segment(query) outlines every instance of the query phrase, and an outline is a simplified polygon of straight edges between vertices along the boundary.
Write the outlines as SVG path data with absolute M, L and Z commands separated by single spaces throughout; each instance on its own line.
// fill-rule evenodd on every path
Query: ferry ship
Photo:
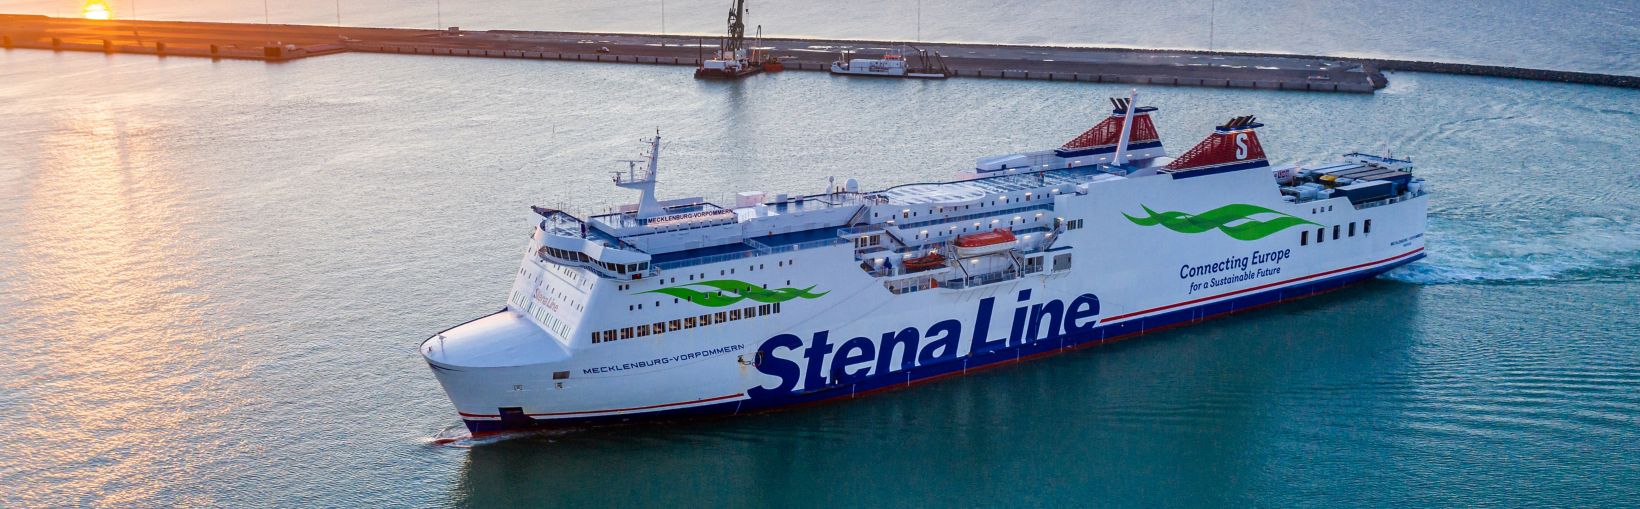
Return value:
M 862 191 L 852 179 L 813 196 L 744 191 L 730 204 L 657 196 L 661 136 L 648 139 L 645 159 L 614 176 L 614 185 L 636 192 L 637 201 L 604 215 L 582 217 L 540 206 L 505 308 L 431 336 L 418 347 L 472 434 L 541 427 L 572 427 L 755 412 L 818 402 L 849 399 L 1308 297 L 1357 283 L 1423 257 L 1427 199 L 1424 180 L 1413 175 L 1412 161 L 1351 152 L 1336 164 L 1308 167 L 1268 163 L 1253 116 L 1233 117 L 1177 159 L 1168 157 L 1152 121 L 1155 107 L 1135 107 L 1135 96 L 1113 99 L 1112 114 L 1059 148 L 984 158 L 954 179 Z

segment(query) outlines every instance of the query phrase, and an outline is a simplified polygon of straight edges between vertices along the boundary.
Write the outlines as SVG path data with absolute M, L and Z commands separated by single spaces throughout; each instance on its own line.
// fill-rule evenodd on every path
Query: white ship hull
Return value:
M 484 431 L 527 425 L 574 425 L 680 414 L 732 414 L 860 394 L 1130 336 L 1337 289 L 1422 257 L 1425 197 L 1358 210 L 1343 198 L 1297 204 L 1283 203 L 1265 171 L 1221 174 L 1182 180 L 1138 179 L 1095 184 L 1086 195 L 1055 195 L 1056 213 L 1086 220 L 1085 228 L 1064 232 L 1060 244 L 1076 254 L 1071 267 L 998 284 L 966 289 L 932 289 L 896 295 L 855 267 L 847 244 L 662 272 L 664 279 L 640 282 L 624 293 L 583 269 L 537 264 L 552 289 L 579 288 L 587 310 L 572 333 L 635 321 L 627 307 L 645 303 L 646 320 L 658 322 L 717 310 L 640 291 L 667 286 L 685 274 L 812 290 L 822 296 L 785 300 L 778 314 L 572 349 L 550 340 L 539 342 L 540 352 L 523 352 L 493 366 L 445 365 L 438 340 L 425 343 L 422 351 L 471 430 Z M 1255 204 L 1326 226 L 1329 240 L 1299 246 L 1300 227 L 1253 241 L 1237 240 L 1214 231 L 1185 235 L 1160 226 L 1139 226 L 1125 218 L 1143 209 L 1197 211 L 1231 202 Z M 1332 225 L 1363 224 L 1371 218 L 1374 230 L 1331 240 Z M 485 320 L 508 320 L 520 327 L 530 326 L 517 305 Z M 897 334 L 910 329 L 918 355 L 908 363 Z M 1063 309 L 1035 324 L 1016 325 L 1019 312 L 1029 321 L 1043 307 Z M 529 420 L 504 421 L 499 408 L 520 408 Z M 1213 264 L 1243 258 L 1247 267 L 1212 269 Z M 1191 268 L 1204 266 L 1211 272 L 1192 275 Z
M 743 193 L 733 210 L 691 199 L 659 201 L 653 197 L 659 137 L 652 139 L 647 169 L 616 176 L 616 185 L 641 191 L 639 203 L 587 221 L 548 208 L 529 242 L 506 309 L 429 337 L 419 348 L 469 429 L 476 433 L 545 426 L 575 426 L 688 416 L 737 414 L 862 395 L 1133 336 L 1331 291 L 1423 258 L 1427 197 L 1409 162 L 1350 153 L 1353 162 L 1310 170 L 1270 168 L 1254 133 L 1253 117 L 1235 117 L 1182 157 L 1167 164 L 1147 108 L 1130 108 L 1131 101 L 1114 100 L 1113 115 L 1059 149 L 982 159 L 966 181 L 909 185 L 861 194 L 850 184 L 821 195 L 765 200 L 760 192 Z M 952 248 L 958 238 L 1000 229 L 1014 235 L 1002 251 L 977 255 Z

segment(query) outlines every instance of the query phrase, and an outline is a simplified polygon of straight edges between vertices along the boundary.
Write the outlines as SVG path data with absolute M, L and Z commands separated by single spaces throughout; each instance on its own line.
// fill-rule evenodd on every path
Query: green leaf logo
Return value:
M 1194 234 L 1216 229 L 1235 239 L 1246 241 L 1258 240 L 1294 226 L 1319 224 L 1259 206 L 1247 204 L 1230 204 L 1195 215 L 1176 211 L 1157 212 L 1141 204 L 1148 217 L 1136 217 L 1122 213 L 1129 221 L 1142 226 L 1160 225 L 1179 233 Z M 1267 214 L 1279 216 L 1265 221 L 1254 220 L 1250 217 L 1257 214 Z
M 697 282 L 651 290 L 639 293 L 660 293 L 689 301 L 706 307 L 722 307 L 731 305 L 747 299 L 763 303 L 780 303 L 797 298 L 814 299 L 825 295 L 830 292 L 811 293 L 813 285 L 803 289 L 793 288 L 767 289 L 740 280 L 724 279 Z M 705 287 L 710 289 L 704 291 L 689 287 Z

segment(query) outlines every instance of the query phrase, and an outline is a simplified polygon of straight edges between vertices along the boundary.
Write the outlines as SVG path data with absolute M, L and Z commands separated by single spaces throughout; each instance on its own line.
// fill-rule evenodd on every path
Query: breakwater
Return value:
M 152 21 L 102 21 L 40 16 L 0 15 L 0 47 L 256 60 L 278 62 L 345 52 L 359 52 L 696 66 L 707 48 L 715 47 L 715 39 L 697 36 L 492 30 L 482 31 L 226 23 Z M 953 77 L 1272 89 L 1306 91 L 1369 93 L 1388 84 L 1383 71 L 1430 72 L 1640 88 L 1640 77 L 1592 73 L 1439 62 L 1240 52 L 942 43 L 918 43 L 916 47 L 942 56 Z M 909 45 L 902 41 L 873 41 L 770 38 L 758 42 L 782 60 L 788 70 L 824 72 L 843 50 L 868 58 L 885 49 Z

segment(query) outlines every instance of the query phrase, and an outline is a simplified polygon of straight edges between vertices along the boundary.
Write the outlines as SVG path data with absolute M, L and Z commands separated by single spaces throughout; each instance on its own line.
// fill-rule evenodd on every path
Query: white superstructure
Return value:
M 834 74 L 895 77 L 940 79 L 948 77 L 948 70 L 943 67 L 943 58 L 936 55 L 931 59 L 927 53 L 919 51 L 919 62 L 916 66 L 908 63 L 902 51 L 897 49 L 888 49 L 880 59 L 856 58 L 846 52 L 841 55 L 839 59 L 830 64 L 830 72 Z
M 1424 183 L 1412 175 L 1410 161 L 1355 154 L 1324 168 L 1273 167 L 1266 161 L 1251 116 L 1233 119 L 1178 159 L 1167 159 L 1147 109 L 1117 99 L 1111 116 L 1059 149 L 985 158 L 958 180 L 859 192 L 852 183 L 815 196 L 742 192 L 731 208 L 694 198 L 662 199 L 656 193 L 660 139 L 650 139 L 646 160 L 617 175 L 615 184 L 639 192 L 638 201 L 611 214 L 583 218 L 541 207 L 505 309 L 432 336 L 419 348 L 470 430 L 477 432 L 755 411 L 864 394 L 1143 333 L 1337 289 L 1422 257 L 1426 202 Z

